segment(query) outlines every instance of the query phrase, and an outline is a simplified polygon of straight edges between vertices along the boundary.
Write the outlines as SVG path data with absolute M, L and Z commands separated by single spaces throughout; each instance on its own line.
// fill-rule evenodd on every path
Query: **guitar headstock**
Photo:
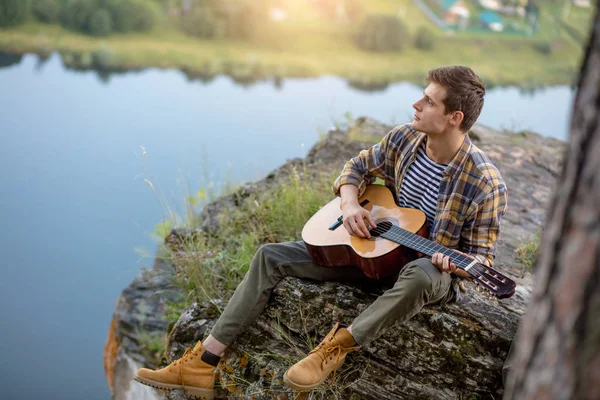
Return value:
M 468 272 L 472 277 L 474 282 L 477 286 L 477 291 L 482 291 L 486 295 L 495 297 L 499 299 L 511 297 L 515 293 L 516 283 L 509 278 L 495 270 L 481 263 L 476 263 Z

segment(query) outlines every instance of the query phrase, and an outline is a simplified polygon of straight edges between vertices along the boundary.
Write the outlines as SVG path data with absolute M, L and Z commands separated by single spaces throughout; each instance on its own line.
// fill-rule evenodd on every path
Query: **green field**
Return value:
M 316 76 L 327 74 L 340 76 L 365 87 L 403 80 L 420 81 L 427 70 L 440 65 L 459 64 L 469 65 L 482 75 L 489 85 L 514 85 L 533 86 L 571 83 L 577 73 L 582 55 L 582 46 L 557 24 L 552 28 L 544 21 L 539 33 L 530 37 L 489 33 L 460 32 L 452 34 L 438 28 L 409 0 L 373 0 L 365 3 L 368 13 L 383 13 L 397 15 L 405 21 L 412 34 L 423 25 L 433 30 L 436 36 L 436 44 L 432 51 L 422 51 L 411 47 L 399 53 L 368 53 L 354 46 L 352 36 L 356 29 L 356 24 L 326 21 L 311 10 L 289 0 L 289 19 L 279 23 L 273 22 L 260 27 L 252 41 L 204 40 L 188 36 L 179 29 L 178 17 L 163 17 L 153 31 L 143 34 L 114 34 L 106 38 L 96 38 L 68 31 L 57 25 L 46 25 L 31 21 L 16 28 L 0 30 L 0 49 L 5 51 L 47 53 L 57 51 L 66 54 L 88 54 L 101 47 L 110 50 L 112 66 L 123 68 L 140 68 L 144 67 L 177 68 L 204 76 L 225 73 L 241 79 L 248 79 L 265 77 Z M 572 23 L 580 29 L 586 17 L 574 11 Z M 549 54 L 539 50 L 539 42 L 553 47 Z M 70 63 L 73 57 L 65 57 L 66 64 Z

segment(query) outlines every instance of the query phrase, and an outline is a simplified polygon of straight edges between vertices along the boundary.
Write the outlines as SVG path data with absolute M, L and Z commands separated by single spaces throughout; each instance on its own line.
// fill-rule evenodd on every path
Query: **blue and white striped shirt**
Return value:
M 425 213 L 430 234 L 433 232 L 433 225 L 436 212 L 439 189 L 442 177 L 442 172 L 446 169 L 447 165 L 439 164 L 428 158 L 425 151 L 425 142 L 419 148 L 414 162 L 410 165 L 402 182 L 398 202 L 400 207 L 404 207 L 418 209 Z
M 500 231 L 500 223 L 507 210 L 508 195 L 506 186 L 499 171 L 482 151 L 470 141 L 469 136 L 465 134 L 463 144 L 444 171 L 437 198 L 439 206 L 435 216 L 432 235 L 434 242 L 451 249 L 457 249 L 477 258 L 483 263 L 492 266 L 496 244 Z M 347 162 L 332 188 L 334 193 L 339 196 L 340 187 L 350 183 L 358 188 L 360 198 L 368 185 L 380 178 L 393 193 L 397 193 L 396 200 L 400 197 L 399 193 L 407 171 L 416 158 L 419 149 L 428 137 L 424 133 L 414 130 L 410 124 L 404 124 L 393 129 L 378 143 Z

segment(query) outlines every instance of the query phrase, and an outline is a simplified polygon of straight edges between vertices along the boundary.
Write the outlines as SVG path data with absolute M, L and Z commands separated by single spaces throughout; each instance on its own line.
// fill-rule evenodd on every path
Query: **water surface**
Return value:
M 133 249 L 142 246 L 152 255 L 156 247 L 149 234 L 168 206 L 176 209 L 187 186 L 194 192 L 201 187 L 259 179 L 291 157 L 302 157 L 334 121 L 343 119 L 344 113 L 369 116 L 390 123 L 404 123 L 412 113 L 411 104 L 420 97 L 423 88 L 407 83 L 393 84 L 378 92 L 358 91 L 340 78 L 284 79 L 279 86 L 270 80 L 240 87 L 228 77 L 219 77 L 207 83 L 188 81 L 182 72 L 154 70 L 118 75 L 103 81 L 96 73 L 67 71 L 56 55 L 40 66 L 35 56 L 25 56 L 22 60 L 0 70 L 0 180 L 2 188 L 1 207 L 4 226 L 0 234 L 0 247 L 3 257 L 0 284 L 1 352 L 5 367 L 0 378 L 3 399 L 109 399 L 102 363 L 103 349 L 116 298 L 144 265 L 151 265 L 151 258 L 140 258 Z M 573 93 L 568 87 L 552 87 L 528 95 L 516 88 L 489 89 L 480 122 L 497 128 L 528 129 L 565 140 Z M 144 180 L 149 179 L 162 194 L 153 192 Z

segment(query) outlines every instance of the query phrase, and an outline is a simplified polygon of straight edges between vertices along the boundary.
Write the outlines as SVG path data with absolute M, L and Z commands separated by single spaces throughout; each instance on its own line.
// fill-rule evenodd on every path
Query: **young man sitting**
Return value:
M 377 144 L 348 161 L 333 186 L 334 192 L 341 197 L 344 227 L 351 236 L 370 238 L 369 229 L 376 226 L 372 215 L 357 202 L 367 185 L 380 177 L 395 195 L 399 206 L 419 209 L 426 214 L 431 240 L 443 246 L 460 251 L 488 265 L 492 264 L 501 219 L 506 210 L 507 198 L 506 186 L 499 172 L 482 151 L 472 144 L 467 133 L 478 117 L 483 107 L 485 88 L 481 80 L 470 68 L 462 66 L 448 66 L 429 71 L 427 78 L 429 84 L 420 99 L 414 103 L 414 120 L 410 123 L 396 127 Z M 160 370 L 140 369 L 135 379 L 139 382 L 163 389 L 184 389 L 190 395 L 212 400 L 215 375 L 214 370 L 227 347 L 261 314 L 276 284 L 287 276 L 317 280 L 356 282 L 363 281 L 367 278 L 357 266 L 327 267 L 314 264 L 303 241 L 263 245 L 255 254 L 249 270 L 207 338 L 168 366 Z M 375 339 L 391 324 L 411 318 L 427 304 L 455 300 L 459 294 L 456 276 L 469 277 L 446 256 L 438 253 L 408 263 L 400 271 L 393 286 L 380 296 L 347 327 L 337 324 L 317 347 L 285 373 L 284 380 L 291 388 L 304 391 L 318 387 L 345 359 L 346 355 Z

